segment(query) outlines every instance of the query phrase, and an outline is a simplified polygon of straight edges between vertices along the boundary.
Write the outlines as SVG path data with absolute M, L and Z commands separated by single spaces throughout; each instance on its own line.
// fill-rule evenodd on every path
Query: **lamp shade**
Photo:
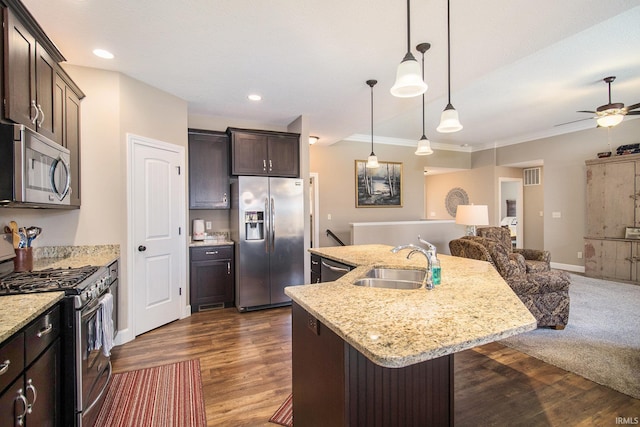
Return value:
M 621 114 L 609 114 L 598 117 L 596 121 L 599 126 L 604 127 L 612 127 L 617 125 L 623 120 L 624 116 Z
M 430 142 L 424 134 L 418 142 L 417 148 L 415 152 L 415 155 L 429 155 L 433 154 L 433 150 L 431 149 Z
M 443 133 L 451 133 L 456 132 L 462 129 L 463 127 L 460 122 L 457 110 L 449 103 L 441 115 L 441 120 L 439 126 L 437 127 L 437 131 Z
M 470 226 L 485 225 L 489 225 L 488 216 L 488 205 L 458 205 L 456 212 L 456 224 L 468 225 Z
M 391 94 L 394 96 L 402 98 L 414 97 L 422 94 L 426 92 L 428 88 L 421 75 L 421 69 L 419 64 L 412 54 L 408 52 L 401 63 L 398 65 L 395 83 L 390 90 Z

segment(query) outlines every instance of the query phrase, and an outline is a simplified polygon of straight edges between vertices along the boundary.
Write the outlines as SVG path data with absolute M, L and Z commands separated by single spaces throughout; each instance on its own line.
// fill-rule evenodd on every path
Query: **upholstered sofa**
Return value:
M 569 292 L 570 278 L 566 272 L 556 270 L 539 272 L 527 272 L 525 261 L 521 254 L 510 252 L 501 241 L 477 236 L 467 236 L 450 241 L 449 246 L 452 255 L 490 262 L 534 316 L 539 326 L 552 327 L 556 329 L 564 329 L 568 321 L 569 315 Z
M 511 234 L 509 229 L 504 227 L 478 227 L 476 234 L 481 237 L 497 240 L 502 242 L 509 253 L 514 253 L 521 254 L 524 258 L 527 272 L 539 272 L 550 271 L 550 251 L 531 249 L 513 248 L 511 242 Z

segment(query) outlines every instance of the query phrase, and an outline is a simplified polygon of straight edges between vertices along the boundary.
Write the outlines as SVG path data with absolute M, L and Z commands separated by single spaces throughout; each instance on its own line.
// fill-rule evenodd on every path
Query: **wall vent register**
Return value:
M 528 186 L 539 185 L 541 184 L 541 168 L 537 167 L 535 168 L 531 168 L 523 169 L 524 186 Z

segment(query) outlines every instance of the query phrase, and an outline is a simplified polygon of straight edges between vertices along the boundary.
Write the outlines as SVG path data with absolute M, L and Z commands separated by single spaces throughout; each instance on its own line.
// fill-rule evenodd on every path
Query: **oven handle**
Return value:
M 110 360 L 108 363 L 108 368 L 109 372 L 107 380 L 104 385 L 102 389 L 96 398 L 83 412 L 83 414 L 86 414 L 90 412 L 101 399 L 102 397 L 105 393 L 111 381 L 112 373 L 112 365 Z
M 84 313 L 81 314 L 81 319 L 83 320 L 92 315 L 100 308 L 100 303 L 99 305 L 100 300 L 96 300 L 96 305 L 88 311 Z

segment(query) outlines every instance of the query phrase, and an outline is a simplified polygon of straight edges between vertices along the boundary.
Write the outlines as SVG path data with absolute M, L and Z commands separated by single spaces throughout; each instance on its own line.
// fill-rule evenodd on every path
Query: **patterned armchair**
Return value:
M 534 316 L 538 322 L 538 326 L 548 326 L 563 330 L 568 321 L 569 311 L 569 291 L 570 279 L 566 272 L 559 271 L 527 272 L 524 258 L 521 254 L 511 253 L 500 241 L 476 236 L 466 236 L 459 239 L 452 240 L 449 244 L 451 255 L 487 261 L 493 265 L 503 278 Z
M 526 266 L 527 272 L 539 272 L 550 271 L 550 252 L 548 251 L 532 249 L 524 249 L 512 248 L 511 238 L 511 234 L 508 228 L 502 227 L 482 227 L 477 229 L 477 235 L 486 238 L 501 241 L 510 253 L 521 254 L 524 258 Z

